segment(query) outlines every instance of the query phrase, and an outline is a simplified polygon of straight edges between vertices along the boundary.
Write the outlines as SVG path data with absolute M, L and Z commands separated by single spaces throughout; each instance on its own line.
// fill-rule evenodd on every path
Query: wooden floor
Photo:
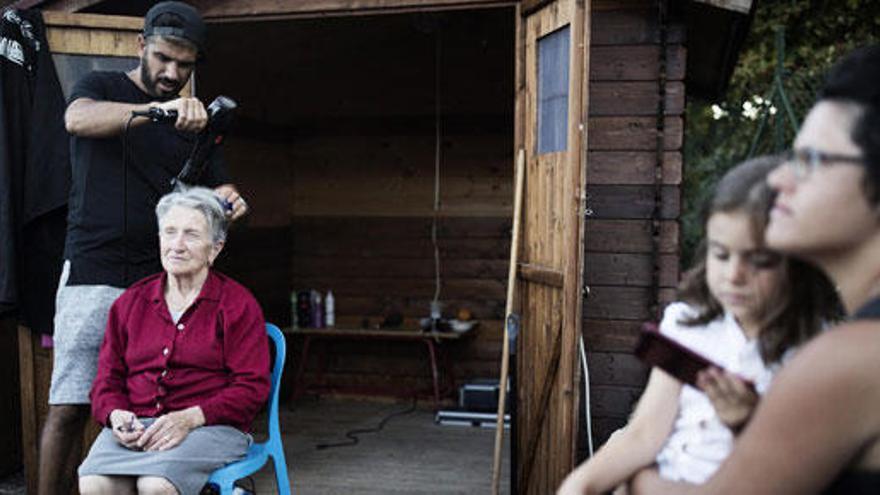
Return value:
M 494 430 L 467 426 L 443 426 L 434 424 L 432 411 L 420 407 L 413 412 L 391 418 L 380 432 L 361 435 L 358 445 L 317 450 L 315 445 L 346 441 L 345 434 L 348 430 L 374 428 L 389 414 L 407 409 L 410 403 L 376 402 L 335 399 L 306 398 L 297 403 L 292 411 L 283 403 L 281 409 L 282 430 L 293 493 L 300 495 L 362 494 L 481 494 L 490 492 L 494 436 Z M 266 466 L 255 478 L 257 494 L 277 494 L 272 469 Z M 509 493 L 508 457 L 505 451 L 502 475 L 502 493 Z M 255 426 L 255 431 L 265 431 L 265 419 L 261 418 Z

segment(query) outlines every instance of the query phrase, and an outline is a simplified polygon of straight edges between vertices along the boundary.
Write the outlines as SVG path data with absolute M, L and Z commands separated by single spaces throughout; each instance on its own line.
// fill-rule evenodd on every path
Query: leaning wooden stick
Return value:
M 496 426 L 493 465 L 492 488 L 492 495 L 498 495 L 501 469 L 501 460 L 504 426 L 505 401 L 509 368 L 509 357 L 510 353 L 507 321 L 513 311 L 514 292 L 517 272 L 521 215 L 521 206 L 524 181 L 525 158 L 524 150 L 520 149 L 517 156 L 515 175 L 514 213 L 513 218 L 506 306 L 503 345 L 499 389 L 499 393 Z M 514 465 L 510 469 L 517 469 Z

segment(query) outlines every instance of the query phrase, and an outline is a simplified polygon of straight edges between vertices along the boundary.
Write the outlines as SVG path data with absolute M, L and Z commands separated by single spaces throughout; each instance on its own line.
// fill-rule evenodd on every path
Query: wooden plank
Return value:
M 590 117 L 589 126 L 590 139 L 589 144 L 590 150 L 615 150 L 619 151 L 656 150 L 656 119 L 652 117 Z M 664 122 L 664 150 L 677 150 L 682 147 L 683 137 L 683 120 L 679 117 L 665 117 Z
M 301 256 L 353 256 L 363 258 L 383 257 L 422 258 L 433 256 L 433 247 L 429 240 L 423 239 L 400 239 L 396 240 L 363 238 L 351 239 L 345 244 L 327 244 L 306 236 L 293 235 L 293 253 L 295 258 Z M 440 243 L 441 256 L 445 259 L 474 259 L 503 258 L 509 248 L 509 239 L 476 238 L 474 239 L 448 239 Z
M 234 0 L 193 0 L 193 3 L 207 20 L 234 20 L 243 18 L 252 19 L 276 19 L 336 15 L 363 15 L 414 12 L 435 10 L 493 8 L 516 5 L 512 0 L 311 0 L 307 2 L 280 2 L 272 0 L 252 0 L 246 3 Z
M 23 326 L 18 326 L 18 345 L 20 373 L 20 389 L 23 454 L 27 484 L 27 493 L 37 493 L 38 479 L 38 454 L 37 447 L 40 436 L 39 421 L 36 392 L 38 381 L 35 376 L 35 367 L 36 363 L 33 337 L 31 331 Z
M 344 311 L 347 298 L 370 294 L 377 294 L 389 299 L 404 298 L 432 298 L 434 293 L 434 281 L 430 279 L 380 278 L 353 278 L 337 279 L 321 277 L 317 278 L 300 278 L 292 280 L 293 286 L 299 288 L 312 288 L 324 291 L 332 289 L 337 299 L 337 307 L 339 311 Z M 504 300 L 505 284 L 503 279 L 499 280 L 470 278 L 471 279 L 446 279 L 442 281 L 442 296 L 457 299 L 483 299 L 495 301 Z
M 582 326 L 586 349 L 595 352 L 632 352 L 635 347 L 644 322 L 637 320 L 616 320 L 592 319 L 586 318 Z
M 73 14 L 67 11 L 60 11 L 52 9 L 54 6 L 50 5 L 48 10 L 42 10 L 44 22 L 47 27 L 77 27 L 91 29 L 108 29 L 124 31 L 132 31 L 136 34 L 142 32 L 144 24 L 143 18 L 138 17 L 96 14 L 89 14 L 79 13 Z
M 661 41 L 656 16 L 656 6 L 646 3 L 628 8 L 619 0 L 611 0 L 610 9 L 596 9 L 593 18 L 591 43 L 594 48 L 603 45 L 657 44 Z M 676 22 L 669 25 L 667 29 L 667 43 L 674 45 L 679 44 L 684 44 L 686 29 L 684 25 Z
M 650 313 L 650 305 L 653 299 L 651 288 L 647 288 L 591 285 L 589 295 L 585 301 L 584 312 L 585 318 L 592 319 L 617 320 L 631 320 L 641 322 L 656 320 L 657 316 Z M 661 307 L 675 299 L 675 290 L 671 288 L 660 288 L 659 293 L 659 300 Z
M 621 45 L 593 46 L 591 53 L 591 81 L 653 81 L 657 84 L 660 48 L 657 44 L 642 44 L 640 45 Z M 667 81 L 683 81 L 685 77 L 686 59 L 686 50 L 682 45 L 672 44 L 667 47 L 666 71 Z
M 369 237 L 379 240 L 391 236 L 401 239 L 427 239 L 431 237 L 431 229 L 432 217 L 382 217 L 378 218 L 309 216 L 297 216 L 291 219 L 292 236 L 303 235 L 325 239 L 343 239 Z M 511 217 L 439 217 L 436 236 L 442 240 L 454 238 L 503 238 L 510 239 Z
M 390 258 L 365 259 L 350 257 L 323 257 L 309 256 L 292 259 L 291 272 L 293 279 L 325 276 L 335 278 L 373 278 L 377 277 L 392 278 L 427 278 L 434 280 L 434 260 L 428 257 L 422 258 Z M 508 261 L 499 259 L 443 259 L 440 265 L 440 279 L 455 278 L 488 278 L 503 280 L 506 274 Z
M 526 281 L 558 288 L 562 288 L 564 284 L 565 276 L 561 270 L 545 267 L 539 265 L 527 263 L 519 263 L 517 273 L 520 278 Z
M 64 27 L 55 29 L 47 28 L 47 40 L 51 50 L 54 53 L 125 57 L 135 57 L 137 53 L 136 31 L 104 31 L 78 27 Z
M 587 357 L 590 373 L 591 386 L 610 386 L 643 387 L 646 381 L 650 367 L 646 365 L 630 353 L 594 352 L 588 352 Z
M 647 82 L 619 82 L 596 81 L 591 84 L 591 100 L 590 115 L 595 117 L 608 116 L 657 116 L 659 86 L 655 81 Z M 684 112 L 685 98 L 685 85 L 681 82 L 670 82 L 666 84 L 665 115 L 679 115 Z
M 593 285 L 585 302 L 584 315 L 588 318 L 597 319 L 637 320 L 642 321 L 649 320 L 652 316 L 649 311 L 649 307 L 651 300 L 651 289 L 638 287 L 598 286 Z
M 607 219 L 591 219 L 586 222 L 586 231 L 585 248 L 587 252 L 642 253 L 649 253 L 653 252 L 651 221 L 634 219 L 625 220 Z M 680 231 L 678 222 L 673 220 L 665 220 L 660 222 L 659 253 L 679 253 L 679 243 Z
M 653 185 L 656 180 L 655 176 L 657 157 L 656 152 L 642 151 L 591 151 L 588 157 L 588 166 L 587 183 L 591 185 Z M 666 185 L 680 185 L 682 177 L 682 155 L 679 151 L 664 152 L 664 159 L 662 171 L 662 183 Z
M 593 185 L 587 187 L 588 205 L 593 211 L 591 218 L 600 219 L 649 219 L 654 216 L 655 200 L 654 186 L 608 185 Z M 661 191 L 661 205 L 659 213 L 660 218 L 666 220 L 678 219 L 681 209 L 680 200 L 681 190 L 675 186 L 662 186 Z
M 652 277 L 655 261 L 652 253 L 644 254 L 612 253 L 589 253 L 586 257 L 585 280 L 587 284 L 650 287 L 654 282 Z M 669 287 L 676 287 L 679 281 L 679 257 L 675 254 L 660 254 L 659 259 L 660 270 L 659 285 Z

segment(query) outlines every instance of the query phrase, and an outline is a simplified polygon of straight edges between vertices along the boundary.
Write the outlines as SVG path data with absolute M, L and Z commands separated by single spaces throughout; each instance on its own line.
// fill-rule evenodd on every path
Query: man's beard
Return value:
M 163 99 L 170 99 L 177 96 L 183 85 L 180 81 L 176 83 L 166 78 L 156 79 L 152 79 L 151 72 L 147 59 L 146 52 L 141 59 L 140 70 L 140 77 L 142 83 L 150 95 Z M 159 88 L 158 83 L 160 80 L 173 87 L 172 91 L 164 91 Z

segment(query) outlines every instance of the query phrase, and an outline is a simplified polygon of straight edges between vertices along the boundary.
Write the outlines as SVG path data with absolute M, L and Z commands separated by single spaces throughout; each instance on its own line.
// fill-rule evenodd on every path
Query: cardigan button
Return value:
M 180 323 L 179 323 L 176 328 L 180 331 L 183 331 L 185 327 L 184 324 Z
M 164 356 L 168 356 L 169 352 L 170 352 L 168 348 L 169 347 L 164 347 L 162 353 Z

